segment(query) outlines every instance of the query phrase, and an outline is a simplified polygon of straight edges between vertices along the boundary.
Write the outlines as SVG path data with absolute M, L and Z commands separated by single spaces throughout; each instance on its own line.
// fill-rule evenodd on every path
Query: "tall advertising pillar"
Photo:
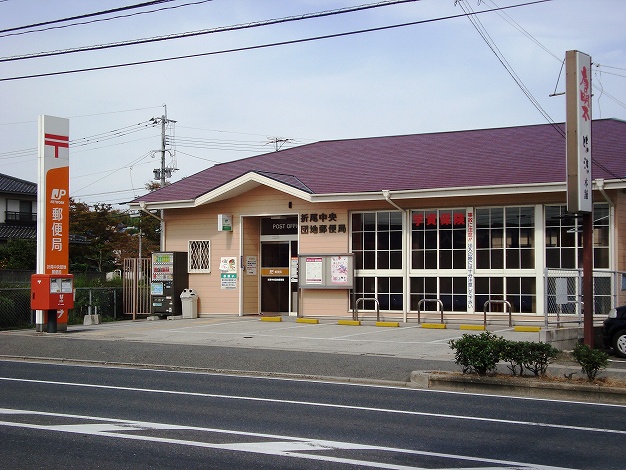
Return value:
M 50 274 L 61 275 L 68 274 L 69 268 L 69 119 L 40 115 L 38 121 L 38 166 L 37 225 L 37 274 Z M 48 315 L 55 314 L 55 310 L 36 310 L 36 330 L 42 332 L 49 321 Z M 68 309 L 56 310 L 56 324 L 59 331 L 67 331 Z
M 594 347 L 593 315 L 594 311 L 593 284 L 593 201 L 591 168 L 592 164 L 592 116 L 591 57 L 581 52 L 573 50 L 566 52 L 566 149 L 567 175 L 567 212 L 582 215 L 583 239 L 583 310 L 584 344 Z

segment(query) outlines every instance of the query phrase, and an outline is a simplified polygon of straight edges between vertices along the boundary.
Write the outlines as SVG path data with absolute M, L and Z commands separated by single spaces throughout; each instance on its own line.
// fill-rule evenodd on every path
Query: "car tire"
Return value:
M 626 358 L 626 329 L 617 332 L 613 337 L 612 345 L 614 351 L 617 356 L 621 357 Z

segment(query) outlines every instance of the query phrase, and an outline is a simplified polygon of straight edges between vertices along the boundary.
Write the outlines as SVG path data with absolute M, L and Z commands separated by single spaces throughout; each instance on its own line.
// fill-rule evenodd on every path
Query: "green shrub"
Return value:
M 501 355 L 501 360 L 508 363 L 507 367 L 515 377 L 516 374 L 523 375 L 524 369 L 524 364 L 528 362 L 527 348 L 525 342 L 520 342 L 503 340 Z
M 524 368 L 533 372 L 535 376 L 545 375 L 548 365 L 556 359 L 560 351 L 549 344 L 540 342 L 523 342 L 523 347 L 525 350 L 525 357 Z
M 608 354 L 600 350 L 594 349 L 584 344 L 579 344 L 573 351 L 573 355 L 575 359 L 582 367 L 582 372 L 586 374 L 589 381 L 593 381 L 601 369 L 605 369 L 608 364 Z
M 455 351 L 455 363 L 461 365 L 463 373 L 476 373 L 481 376 L 495 371 L 501 356 L 504 340 L 492 333 L 488 332 L 484 332 L 478 335 L 464 334 L 459 340 L 449 340 L 450 347 Z

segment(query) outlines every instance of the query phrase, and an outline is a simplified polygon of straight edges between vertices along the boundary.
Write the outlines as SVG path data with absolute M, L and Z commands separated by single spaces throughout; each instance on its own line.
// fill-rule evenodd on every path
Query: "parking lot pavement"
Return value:
M 122 341 L 248 348 L 342 354 L 386 356 L 399 358 L 453 361 L 454 355 L 447 341 L 460 337 L 464 332 L 457 329 L 426 329 L 415 323 L 402 323 L 397 327 L 381 327 L 365 323 L 359 326 L 339 325 L 336 319 L 320 320 L 319 324 L 297 323 L 294 317 L 284 317 L 281 322 L 264 322 L 255 317 L 220 316 L 207 318 L 147 321 L 127 321 L 86 326 L 78 325 L 68 327 L 68 332 L 60 334 L 76 339 Z M 539 341 L 539 334 L 535 332 L 517 332 L 509 328 L 494 328 L 489 330 L 504 338 L 522 341 Z M 20 334 L 36 334 L 31 331 Z

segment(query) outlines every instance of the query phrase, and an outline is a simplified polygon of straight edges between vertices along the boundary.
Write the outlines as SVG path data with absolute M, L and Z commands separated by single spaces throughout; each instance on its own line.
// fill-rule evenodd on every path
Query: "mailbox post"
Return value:
M 73 274 L 33 274 L 31 277 L 31 309 L 44 311 L 44 321 L 47 325 L 47 333 L 57 333 L 57 313 L 62 313 L 74 307 L 74 299 L 73 278 Z

